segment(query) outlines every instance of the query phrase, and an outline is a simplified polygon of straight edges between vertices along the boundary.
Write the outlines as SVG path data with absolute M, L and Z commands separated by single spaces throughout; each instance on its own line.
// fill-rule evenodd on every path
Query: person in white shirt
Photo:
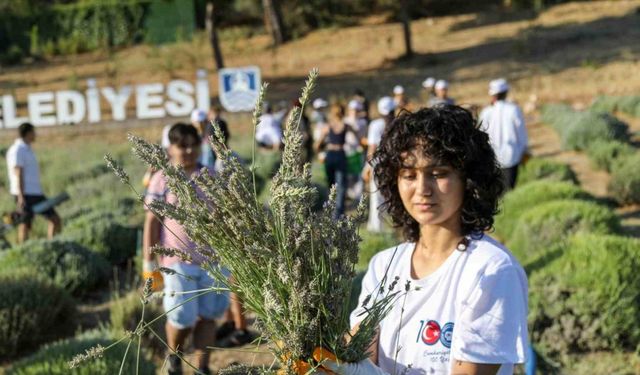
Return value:
M 265 102 L 264 105 L 264 110 L 256 129 L 256 135 L 255 135 L 258 146 L 262 148 L 277 150 L 282 146 L 282 137 L 283 137 L 281 124 L 273 114 L 270 104 Z
M 27 240 L 29 235 L 34 214 L 32 210 L 33 206 L 47 199 L 43 193 L 40 178 L 40 173 L 38 163 L 35 154 L 30 145 L 35 141 L 36 137 L 35 127 L 29 123 L 23 123 L 18 127 L 19 137 L 8 150 L 6 156 L 10 186 L 10 192 L 15 198 L 17 205 L 17 209 L 23 216 L 22 221 L 18 226 L 18 242 L 21 243 Z M 48 238 L 50 239 L 61 230 L 62 222 L 56 211 L 52 208 L 40 213 L 48 220 Z
M 384 200 L 384 206 L 396 228 L 401 229 L 406 242 L 381 252 L 373 257 L 363 280 L 358 307 L 351 313 L 351 326 L 354 331 L 366 316 L 367 307 L 394 284 L 400 290 L 389 312 L 381 322 L 371 358 L 357 363 L 340 363 L 328 360 L 322 363 L 323 367 L 341 375 L 421 374 L 437 374 L 500 375 L 513 374 L 515 364 L 525 362 L 528 345 L 527 318 L 528 291 L 526 275 L 518 262 L 504 246 L 484 233 L 492 228 L 500 197 L 506 187 L 500 183 L 501 173 L 486 133 L 481 130 L 467 110 L 457 106 L 438 106 L 399 116 L 387 130 L 374 156 L 374 174 Z
M 387 96 L 378 100 L 377 107 L 380 118 L 373 120 L 369 126 L 368 138 L 367 161 L 371 160 L 381 141 L 385 129 L 392 121 L 394 117 L 395 103 L 392 98 Z M 376 185 L 375 180 L 371 178 L 372 172 L 372 167 L 370 163 L 367 163 L 362 174 L 363 179 L 369 187 L 369 205 L 370 205 L 367 229 L 372 232 L 383 232 L 383 222 L 381 219 L 381 213 L 380 206 L 382 203 L 382 197 Z
M 491 97 L 491 105 L 483 109 L 479 118 L 483 130 L 489 134 L 491 144 L 503 171 L 505 182 L 508 188 L 514 188 L 517 177 L 518 168 L 527 152 L 528 136 L 524 118 L 521 109 L 514 103 L 506 100 L 509 90 L 509 86 L 506 80 L 501 78 L 491 81 L 489 85 L 489 94 Z

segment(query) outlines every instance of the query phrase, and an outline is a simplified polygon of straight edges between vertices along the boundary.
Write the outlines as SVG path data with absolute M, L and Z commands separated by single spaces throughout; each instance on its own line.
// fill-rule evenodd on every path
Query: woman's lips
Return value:
M 434 203 L 415 203 L 414 205 L 419 209 L 424 210 L 428 210 L 433 208 L 433 207 L 437 205 Z

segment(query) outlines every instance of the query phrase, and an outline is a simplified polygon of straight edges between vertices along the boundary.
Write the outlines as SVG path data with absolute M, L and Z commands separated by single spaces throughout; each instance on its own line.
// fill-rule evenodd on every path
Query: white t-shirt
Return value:
M 501 100 L 483 109 L 480 115 L 481 129 L 489 135 L 491 144 L 500 165 L 504 168 L 508 168 L 513 167 L 519 164 L 525 151 L 526 151 L 528 142 L 528 137 L 523 115 L 519 107 L 515 104 L 508 101 Z
M 386 122 L 383 118 L 379 118 L 374 120 L 369 124 L 368 135 L 368 145 L 374 145 L 379 146 L 381 141 L 382 136 L 385 130 Z
M 387 372 L 402 373 L 410 365 L 407 375 L 440 374 L 450 374 L 453 359 L 468 362 L 502 364 L 497 375 L 513 374 L 513 364 L 524 362 L 528 343 L 527 324 L 528 289 L 526 275 L 512 254 L 494 239 L 485 235 L 480 239 L 472 240 L 466 251 L 455 250 L 435 272 L 419 280 L 411 279 L 411 257 L 415 248 L 415 243 L 404 243 L 376 254 L 372 259 L 363 281 L 358 308 L 351 313 L 352 328 L 364 319 L 362 304 L 369 294 L 374 300 L 386 273 L 386 289 L 397 275 L 399 279 L 396 288 L 404 293 L 406 281 L 411 281 L 411 290 L 394 301 L 393 308 L 381 323 L 378 347 L 378 365 Z M 395 361 L 396 348 L 400 348 Z
M 256 140 L 264 144 L 271 146 L 282 143 L 282 132 L 280 124 L 274 116 L 270 114 L 263 114 L 260 119 L 260 123 L 257 125 L 256 132 Z
M 14 170 L 15 167 L 22 167 L 23 183 L 24 195 L 43 195 L 40 179 L 39 166 L 35 154 L 29 145 L 19 138 L 12 145 L 7 152 L 6 156 L 10 186 L 10 193 L 13 195 L 19 195 L 19 182 Z

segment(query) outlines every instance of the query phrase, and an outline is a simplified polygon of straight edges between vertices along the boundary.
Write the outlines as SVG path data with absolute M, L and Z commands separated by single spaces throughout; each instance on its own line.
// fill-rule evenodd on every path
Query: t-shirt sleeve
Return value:
M 156 200 L 165 200 L 167 191 L 166 182 L 162 172 L 155 172 L 151 178 L 150 182 L 145 195 L 145 210 L 149 211 L 148 205 L 152 202 Z
M 13 168 L 18 167 L 24 167 L 26 163 L 26 150 L 22 147 L 16 147 L 7 155 L 9 166 L 10 164 Z
M 526 276 L 520 267 L 513 265 L 504 265 L 484 272 L 479 279 L 466 301 L 462 303 L 462 310 L 456 319 L 451 348 L 452 358 L 466 362 L 500 364 L 525 362 L 528 342 L 527 323 L 527 283 Z
M 380 122 L 376 121 L 375 121 L 370 124 L 368 131 L 367 140 L 367 141 L 369 145 L 379 145 L 381 140 L 382 134 L 382 128 L 381 130 Z

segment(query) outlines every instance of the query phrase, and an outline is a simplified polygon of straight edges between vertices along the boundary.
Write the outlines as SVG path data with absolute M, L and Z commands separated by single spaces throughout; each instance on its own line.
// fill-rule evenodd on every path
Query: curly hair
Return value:
M 398 190 L 398 174 L 402 166 L 404 153 L 419 148 L 426 156 L 440 164 L 448 165 L 459 172 L 465 187 L 461 213 L 462 235 L 479 235 L 484 231 L 492 229 L 495 215 L 498 211 L 498 201 L 505 189 L 502 173 L 493 150 L 489 142 L 489 137 L 474 120 L 470 112 L 458 106 L 450 105 L 441 105 L 431 108 L 422 109 L 414 113 L 405 111 L 385 128 L 385 132 L 371 162 L 374 166 L 374 178 L 383 198 L 382 209 L 389 213 L 395 228 L 401 228 L 406 241 L 418 241 L 420 234 L 419 225 L 405 209 Z

